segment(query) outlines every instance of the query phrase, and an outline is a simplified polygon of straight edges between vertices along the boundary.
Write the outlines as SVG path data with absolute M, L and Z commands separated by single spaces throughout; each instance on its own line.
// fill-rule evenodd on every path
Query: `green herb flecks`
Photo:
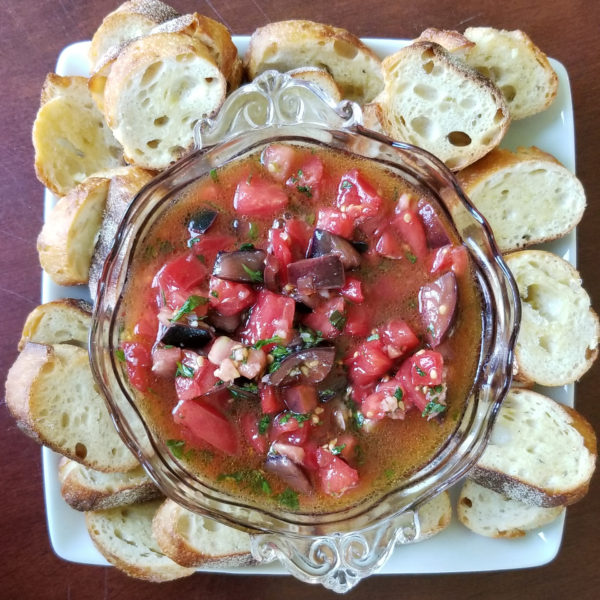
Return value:
M 263 283 L 263 275 L 260 271 L 251 269 L 245 264 L 243 262 L 242 265 L 241 265 L 243 269 L 250 278 L 253 283 Z

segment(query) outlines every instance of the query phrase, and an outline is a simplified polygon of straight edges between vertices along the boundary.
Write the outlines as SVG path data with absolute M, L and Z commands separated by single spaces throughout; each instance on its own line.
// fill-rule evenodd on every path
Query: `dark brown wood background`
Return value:
M 462 30 L 468 26 L 485 25 L 508 29 L 524 29 L 547 54 L 561 61 L 570 74 L 574 102 L 577 149 L 577 172 L 586 187 L 589 207 L 579 230 L 579 268 L 594 305 L 600 309 L 600 280 L 597 263 L 600 232 L 600 162 L 600 114 L 599 3 L 592 0 L 467 0 L 449 2 L 442 0 L 340 0 L 288 2 L 280 0 L 173 0 L 172 4 L 182 12 L 197 11 L 222 21 L 236 34 L 247 34 L 267 22 L 293 18 L 308 18 L 344 27 L 358 35 L 368 37 L 413 38 L 428 26 Z M 117 7 L 117 0 L 37 0 L 31 2 L 0 0 L 0 282 L 0 381 L 16 357 L 16 346 L 26 314 L 39 303 L 41 274 L 34 243 L 42 222 L 42 186 L 35 180 L 30 133 L 44 76 L 53 69 L 60 50 L 72 42 L 89 39 L 105 14 Z M 304 585 L 290 577 L 249 577 L 201 574 L 170 584 L 155 585 L 129 579 L 115 569 L 65 563 L 52 553 L 46 529 L 39 446 L 19 433 L 5 406 L 0 406 L 0 599 L 113 599 L 204 598 L 208 599 L 261 598 L 332 598 L 334 594 L 322 589 Z M 600 476 L 594 478 L 588 497 L 569 509 L 561 554 L 549 565 L 534 569 L 494 573 L 427 576 L 376 576 L 362 583 L 347 597 L 377 599 L 489 598 L 516 599 L 549 599 L 570 597 L 583 600 L 600 597 Z M 600 365 L 596 365 L 577 387 L 576 406 L 600 432 L 600 403 L 597 396 Z

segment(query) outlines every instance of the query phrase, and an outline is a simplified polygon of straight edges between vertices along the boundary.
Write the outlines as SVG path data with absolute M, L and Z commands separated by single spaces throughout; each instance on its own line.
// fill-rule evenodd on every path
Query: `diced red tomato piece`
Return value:
M 211 276 L 209 284 L 209 304 L 222 315 L 227 316 L 231 316 L 239 313 L 254 304 L 256 297 L 256 293 L 252 287 L 247 284 L 234 282 Z
M 360 337 L 364 337 L 368 335 L 371 329 L 371 314 L 364 305 L 353 305 L 351 304 L 346 307 L 347 320 L 344 332 L 346 334 Z
M 319 466 L 318 475 L 319 480 L 322 491 L 329 495 L 339 495 L 358 484 L 359 479 L 358 472 L 347 464 L 345 461 L 322 448 L 318 448 L 316 452 L 317 461 Z
M 284 401 L 289 410 L 296 413 L 302 413 L 302 414 L 311 412 L 316 408 L 318 401 L 317 389 L 313 386 L 308 384 L 298 384 L 296 385 L 285 388 L 283 393 L 284 397 Z
M 341 294 L 351 301 L 356 304 L 361 304 L 364 300 L 364 296 L 362 290 L 362 282 L 358 279 L 354 277 L 347 277 L 344 286 L 340 290 Z
M 260 160 L 268 172 L 275 180 L 282 183 L 288 180 L 292 173 L 293 167 L 297 154 L 294 148 L 290 146 L 281 144 L 271 144 L 264 149 Z
M 295 303 L 293 299 L 267 290 L 261 290 L 258 295 L 256 303 L 241 335 L 243 342 L 248 345 L 255 344 L 258 340 L 271 338 L 277 335 L 286 342 L 290 341 L 292 337 Z M 266 346 L 262 349 L 268 352 L 270 346 Z
M 354 349 L 349 358 L 345 361 L 349 368 L 349 377 L 352 382 L 361 386 L 373 383 L 387 373 L 391 368 L 393 363 L 389 357 L 384 351 L 380 340 L 370 340 L 364 342 Z
M 384 349 L 390 358 L 395 359 L 400 357 L 415 349 L 419 344 L 419 340 L 408 324 L 404 321 L 400 320 L 392 320 L 384 325 L 380 326 L 378 330 Z
M 344 329 L 345 325 L 346 313 L 345 303 L 342 297 L 338 296 L 328 300 L 316 307 L 312 312 L 305 316 L 303 321 L 305 325 L 316 331 L 320 331 L 323 337 L 327 339 L 332 339 L 340 335 Z
M 167 263 L 158 271 L 153 281 L 153 287 L 161 289 L 166 293 L 175 290 L 188 290 L 204 282 L 208 273 L 207 267 L 200 261 L 194 253 L 189 252 Z
M 186 400 L 178 404 L 173 411 L 174 421 L 185 428 L 192 438 L 208 443 L 215 448 L 224 452 L 229 455 L 237 455 L 238 448 L 237 435 L 234 427 L 222 413 L 211 405 L 195 400 Z
M 462 275 L 466 272 L 468 261 L 466 248 L 462 245 L 458 246 L 449 244 L 435 250 L 431 255 L 430 261 L 431 265 L 429 269 L 430 273 L 446 272 L 451 270 L 458 276 Z
M 317 219 L 316 228 L 321 229 L 348 239 L 353 238 L 354 226 L 354 220 L 349 214 L 333 209 L 319 209 Z
M 289 241 L 288 241 L 294 260 L 304 259 L 306 255 L 309 243 L 313 233 L 313 228 L 304 221 L 300 219 L 286 219 L 284 229 L 287 233 L 289 237 Z
M 357 169 L 353 169 L 342 176 L 338 187 L 336 203 L 339 209 L 351 217 L 358 223 L 377 215 L 382 205 L 382 200 L 373 187 Z
M 267 450 L 267 444 L 268 440 L 266 434 L 259 434 L 259 423 L 257 417 L 249 412 L 247 412 L 242 415 L 240 422 L 242 432 L 247 441 L 254 449 L 258 453 L 262 455 L 266 454 Z
M 407 359 L 410 366 L 410 374 L 411 380 L 414 385 L 434 386 L 442 384 L 443 378 L 443 356 L 439 352 L 432 350 L 424 350 L 416 353 Z
M 289 200 L 286 192 L 281 188 L 279 184 L 268 180 L 260 176 L 255 175 L 242 179 L 238 184 L 235 192 L 233 202 L 234 208 L 239 214 L 251 216 L 262 216 L 266 217 L 273 216 L 287 206 Z
M 147 390 L 151 379 L 152 358 L 150 345 L 142 342 L 125 342 L 120 345 L 125 357 L 127 373 L 131 384 L 138 390 L 143 392 Z
M 272 386 L 264 386 L 259 391 L 261 403 L 261 409 L 264 414 L 274 414 L 285 410 L 285 406 L 283 402 L 280 398 L 276 388 Z
M 212 390 L 217 383 L 218 379 L 214 375 L 215 366 L 205 358 L 200 356 L 192 351 L 184 350 L 182 364 L 189 369 L 193 370 L 193 375 L 190 377 L 180 375 L 175 378 L 175 389 L 179 400 L 187 400 L 199 397 Z

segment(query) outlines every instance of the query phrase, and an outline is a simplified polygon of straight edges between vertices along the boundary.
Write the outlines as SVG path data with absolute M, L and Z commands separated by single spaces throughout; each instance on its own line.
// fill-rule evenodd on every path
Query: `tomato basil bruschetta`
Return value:
M 466 250 L 432 200 L 417 193 L 404 179 L 371 163 L 329 150 L 274 144 L 236 164 L 217 169 L 191 187 L 153 226 L 132 266 L 124 299 L 122 343 L 117 351 L 142 410 L 175 455 L 222 489 L 279 503 L 292 510 L 329 510 L 391 488 L 400 478 L 429 461 L 455 427 L 471 385 L 480 347 L 480 298 Z

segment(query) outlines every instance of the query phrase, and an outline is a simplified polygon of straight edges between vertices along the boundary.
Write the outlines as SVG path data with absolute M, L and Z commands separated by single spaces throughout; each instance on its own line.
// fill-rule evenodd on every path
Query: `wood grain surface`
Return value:
M 442 0 L 340 0 L 289 2 L 273 0 L 173 0 L 172 4 L 181 12 L 197 11 L 224 22 L 234 34 L 247 34 L 267 22 L 293 18 L 308 18 L 344 27 L 362 37 L 412 38 L 429 26 L 462 30 L 468 26 L 487 25 L 508 29 L 522 28 L 549 55 L 563 62 L 570 76 L 575 112 L 577 155 L 577 173 L 586 188 L 589 207 L 578 230 L 579 264 L 583 280 L 596 308 L 600 308 L 600 280 L 598 252 L 600 245 L 600 135 L 599 120 L 600 77 L 599 44 L 600 3 L 590 0 L 510 0 L 464 0 L 455 3 Z M 41 273 L 34 244 L 41 226 L 43 188 L 34 175 L 30 129 L 38 106 L 40 87 L 47 72 L 52 71 L 60 49 L 73 42 L 90 38 L 103 16 L 118 6 L 117 0 L 40 0 L 34 1 L 0 0 L 0 239 L 0 381 L 16 357 L 20 329 L 28 312 L 39 303 Z M 0 510 L 0 599 L 80 600 L 105 599 L 256 599 L 284 598 L 288 600 L 335 597 L 332 592 L 303 584 L 290 577 L 266 577 L 201 574 L 176 582 L 158 585 L 132 580 L 114 569 L 66 563 L 52 553 L 46 527 L 39 447 L 18 431 L 4 404 L 0 408 L 0 479 L 2 499 Z M 564 539 L 559 556 L 547 566 L 509 572 L 427 576 L 374 576 L 346 596 L 355 599 L 537 599 L 572 598 L 584 600 L 600 597 L 600 476 L 594 477 L 588 497 L 568 510 Z M 598 363 L 576 387 L 576 406 L 600 432 L 600 405 L 598 390 L 600 367 Z

